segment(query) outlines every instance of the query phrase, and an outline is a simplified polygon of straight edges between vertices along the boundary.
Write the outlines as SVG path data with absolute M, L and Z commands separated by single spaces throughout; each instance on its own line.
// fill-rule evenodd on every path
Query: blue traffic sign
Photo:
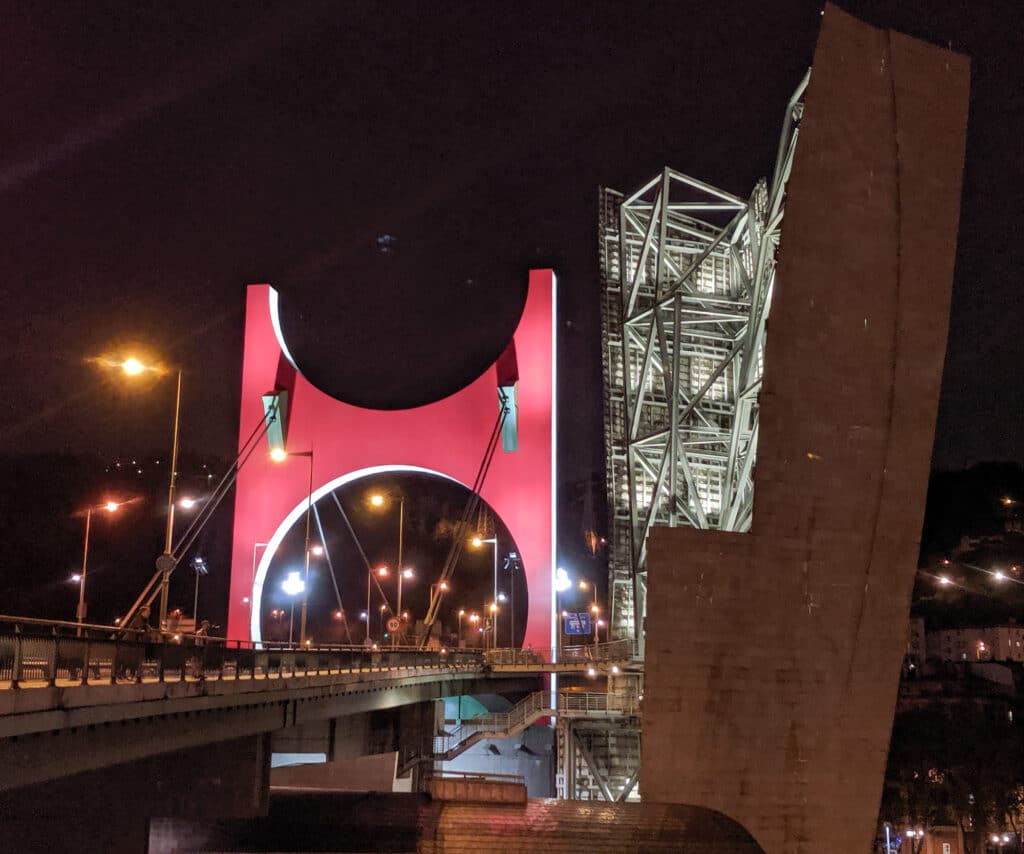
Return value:
M 587 635 L 591 633 L 592 629 L 591 618 L 590 613 L 568 613 L 563 617 L 565 634 L 570 635 Z

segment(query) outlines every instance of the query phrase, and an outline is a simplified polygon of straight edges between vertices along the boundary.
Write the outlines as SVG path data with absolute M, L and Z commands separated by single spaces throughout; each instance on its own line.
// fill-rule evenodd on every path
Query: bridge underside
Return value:
M 418 704 L 457 694 L 524 693 L 538 689 L 539 677 L 522 674 L 486 677 L 478 673 L 424 674 L 411 670 L 407 673 L 395 672 L 329 675 L 280 680 L 197 683 L 156 683 L 128 686 L 132 693 L 126 697 L 126 686 L 67 689 L 53 688 L 19 689 L 21 713 L 0 717 L 0 793 L 84 772 L 148 759 L 153 756 L 212 745 L 235 738 L 281 732 L 322 721 L 357 716 Z
M 945 344 L 957 230 L 969 83 L 967 59 L 891 32 L 870 28 L 830 5 L 825 11 L 789 184 L 760 398 L 760 435 L 750 533 L 655 527 L 650 534 L 643 765 L 644 800 L 691 804 L 721 811 L 743 824 L 769 854 L 869 850 L 875 827 L 916 564 Z

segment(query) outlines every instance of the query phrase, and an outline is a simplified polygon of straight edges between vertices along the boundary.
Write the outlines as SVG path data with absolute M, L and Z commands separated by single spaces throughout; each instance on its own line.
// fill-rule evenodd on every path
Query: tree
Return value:
M 1024 742 L 1019 725 L 1010 721 L 1007 704 L 990 700 L 961 699 L 952 701 L 933 701 L 929 706 L 899 713 L 894 723 L 882 808 L 883 818 L 901 826 L 929 828 L 937 824 L 957 823 L 972 842 L 976 854 L 985 854 L 987 837 L 990 832 L 1021 828 L 1024 811 Z M 914 854 L 920 852 L 921 841 L 910 839 Z

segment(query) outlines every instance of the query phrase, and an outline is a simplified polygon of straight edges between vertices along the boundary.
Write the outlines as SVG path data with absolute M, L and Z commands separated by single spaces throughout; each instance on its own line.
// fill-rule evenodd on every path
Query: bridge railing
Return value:
M 634 641 L 627 639 L 594 644 L 567 646 L 560 649 L 506 648 L 489 649 L 485 651 L 486 662 L 496 666 L 526 666 L 557 663 L 568 664 L 579 664 L 591 662 L 631 661 L 637 657 L 637 648 Z
M 106 638 L 97 636 L 96 626 L 89 637 L 13 630 L 0 619 L 0 689 L 56 686 L 63 687 L 214 680 L 252 680 L 303 677 L 350 672 L 413 668 L 480 669 L 484 659 L 478 650 L 421 650 L 412 648 L 324 647 L 273 647 L 217 638 L 190 637 L 174 642 L 113 638 L 108 626 Z

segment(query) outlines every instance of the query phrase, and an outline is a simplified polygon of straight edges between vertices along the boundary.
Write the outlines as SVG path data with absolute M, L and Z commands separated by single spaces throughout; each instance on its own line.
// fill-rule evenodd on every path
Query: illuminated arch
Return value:
M 282 464 L 271 463 L 265 443 L 240 469 L 236 485 L 227 635 L 234 640 L 259 640 L 261 635 L 260 608 L 269 565 L 286 532 L 305 510 L 311 485 L 314 500 L 339 486 L 377 472 L 422 472 L 441 477 L 467 488 L 473 483 L 498 414 L 500 393 L 515 400 L 514 428 L 504 434 L 478 495 L 515 535 L 530 596 L 523 643 L 538 649 L 556 646 L 553 574 L 556 566 L 556 349 L 556 281 L 552 270 L 530 270 L 527 296 L 511 345 L 497 362 L 464 387 L 439 401 L 403 410 L 370 410 L 339 401 L 312 385 L 296 367 L 282 334 L 276 291 L 268 285 L 250 285 L 247 290 L 239 434 L 239 449 L 264 417 L 264 396 L 271 392 L 286 401 L 283 419 L 275 426 L 291 452 L 305 455 Z M 258 547 L 266 546 L 257 564 Z
M 252 642 L 262 642 L 261 619 L 263 589 L 271 563 L 284 538 L 294 525 L 303 518 L 311 501 L 315 505 L 318 501 L 339 488 L 367 477 L 383 474 L 423 474 L 437 477 L 458 485 L 471 492 L 470 486 L 442 472 L 415 466 L 387 465 L 371 467 L 341 475 L 314 490 L 311 497 L 306 496 L 288 512 L 268 542 L 254 573 L 251 594 L 250 637 Z

